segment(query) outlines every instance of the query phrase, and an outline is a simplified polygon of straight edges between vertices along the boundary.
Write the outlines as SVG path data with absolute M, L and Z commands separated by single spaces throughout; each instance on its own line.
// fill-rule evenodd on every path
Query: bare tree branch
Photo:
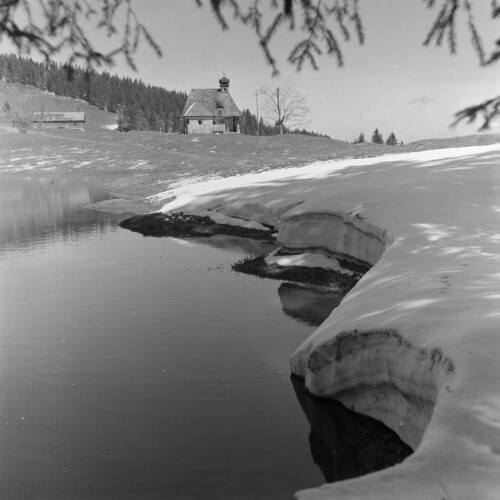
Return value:
M 263 8 L 261 0 L 252 0 L 251 4 L 244 9 L 237 0 L 208 0 L 217 18 L 224 28 L 228 27 L 225 12 L 232 13 L 235 19 L 248 26 L 253 30 L 266 60 L 271 67 L 274 76 L 279 73 L 278 64 L 270 49 L 270 42 L 282 26 L 286 25 L 289 30 L 294 30 L 296 26 L 295 20 L 298 18 L 301 22 L 299 28 L 306 35 L 293 46 L 288 57 L 288 62 L 300 70 L 307 61 L 313 69 L 318 69 L 316 58 L 325 52 L 336 57 L 338 66 L 343 66 L 343 56 L 340 42 L 335 33 L 336 28 L 345 42 L 350 41 L 351 33 L 355 33 L 360 44 L 364 44 L 364 33 L 358 6 L 358 0 L 284 0 L 280 2 L 273 0 L 267 0 L 268 9 Z M 203 0 L 195 0 L 197 5 L 203 6 Z
M 161 57 L 161 49 L 137 15 L 132 6 L 132 0 L 0 0 L 0 40 L 4 37 L 10 39 L 21 53 L 29 54 L 34 50 L 44 55 L 47 60 L 66 49 L 70 50 L 69 65 L 81 62 L 91 65 L 112 65 L 116 56 L 123 55 L 130 66 L 135 69 L 135 55 L 143 40 Z M 343 43 L 349 42 L 355 33 L 359 45 L 365 41 L 358 0 L 239 0 L 194 0 L 199 7 L 209 4 L 222 30 L 229 28 L 228 15 L 232 15 L 234 20 L 250 27 L 254 32 L 267 62 L 276 76 L 279 72 L 278 65 L 269 44 L 281 29 L 294 30 L 298 28 L 303 35 L 292 47 L 287 61 L 300 71 L 306 62 L 314 69 L 318 69 L 317 58 L 324 53 L 334 57 L 339 67 L 343 65 Z M 473 7 L 483 0 L 422 0 L 431 10 L 439 5 L 438 14 L 423 43 L 427 46 L 432 44 L 441 46 L 445 40 L 452 54 L 457 52 L 457 12 L 465 10 L 471 42 L 482 66 L 489 66 L 500 61 L 500 38 L 495 40 L 493 49 L 486 51 L 474 18 Z M 472 121 L 479 117 L 483 119 L 481 130 L 489 127 L 494 117 L 499 115 L 496 97 L 476 105 L 470 106 L 456 113 L 455 123 L 465 120 Z M 87 31 L 90 22 L 95 22 L 95 27 L 103 29 L 116 44 L 114 48 L 105 53 L 95 48 Z M 492 21 L 500 20 L 500 0 L 490 0 Z M 123 15 L 124 19 L 119 33 L 117 26 Z
M 489 129 L 492 121 L 497 117 L 500 117 L 500 95 L 494 98 L 487 100 L 482 103 L 464 108 L 455 114 L 455 120 L 452 124 L 452 126 L 456 126 L 459 122 L 464 121 L 471 123 L 475 121 L 478 116 L 482 116 L 482 124 L 479 129 L 481 131 Z
M 356 33 L 359 44 L 364 44 L 364 33 L 359 10 L 358 0 L 285 0 L 281 3 L 276 0 L 267 0 L 273 11 L 270 20 L 260 0 L 252 0 L 251 6 L 245 11 L 241 8 L 239 0 L 206 0 L 212 7 L 217 17 L 224 19 L 224 27 L 228 27 L 223 13 L 226 9 L 232 11 L 235 19 L 251 27 L 255 34 L 274 75 L 278 74 L 278 64 L 270 49 L 270 41 L 285 23 L 290 30 L 294 30 L 296 17 L 301 20 L 300 29 L 306 35 L 293 46 L 288 57 L 288 62 L 300 71 L 306 62 L 314 69 L 318 69 L 317 58 L 325 52 L 335 58 L 339 67 L 343 66 L 344 61 L 340 37 L 344 43 L 350 41 L 352 32 Z M 495 41 L 495 45 L 491 53 L 487 54 L 475 22 L 472 0 L 422 0 L 431 10 L 439 5 L 438 14 L 423 42 L 425 46 L 447 44 L 451 54 L 455 54 L 457 50 L 457 13 L 461 10 L 465 10 L 470 37 L 481 66 L 488 66 L 500 60 L 500 38 Z M 462 120 L 472 121 L 479 116 L 483 116 L 482 130 L 489 127 L 495 114 L 499 113 L 494 98 L 464 109 L 456 113 L 454 124 Z M 500 0 L 491 0 L 491 20 L 500 19 Z M 203 6 L 203 0 L 195 0 L 199 6 Z
M 459 7 L 459 0 L 443 0 L 440 11 L 425 40 L 423 45 L 429 45 L 433 43 L 437 46 L 441 45 L 444 35 L 448 34 L 448 43 L 451 54 L 456 53 L 456 18 Z M 481 103 L 469 106 L 455 113 L 455 119 L 451 126 L 455 126 L 462 121 L 473 123 L 477 118 L 481 118 L 482 122 L 479 128 L 480 131 L 489 129 L 495 117 L 500 116 L 500 95 L 491 99 L 486 100 Z M 484 67 L 492 65 L 500 59 L 500 38 L 495 41 L 495 48 L 487 55 L 474 18 L 473 6 L 471 0 L 463 0 L 463 7 L 466 11 L 468 28 L 472 45 L 477 55 L 480 65 Z M 491 0 L 491 16 L 492 20 L 500 19 L 500 5 L 498 0 Z M 429 8 L 433 8 L 437 0 L 424 0 Z
M 140 22 L 131 4 L 132 0 L 0 0 L 0 39 L 6 37 L 10 39 L 21 53 L 29 54 L 34 50 L 40 53 L 48 60 L 65 49 L 70 49 L 71 53 L 69 60 L 70 64 L 81 62 L 98 65 L 112 65 L 115 57 L 120 54 L 124 55 L 129 65 L 136 70 L 134 58 L 141 40 L 145 40 L 160 57 L 162 53 L 160 48 L 144 25 Z M 95 27 L 105 29 L 109 38 L 116 42 L 116 47 L 105 54 L 95 48 L 88 34 L 88 22 L 95 22 Z M 126 18 L 121 39 L 117 40 L 118 34 L 115 24 L 120 11 L 124 13 Z

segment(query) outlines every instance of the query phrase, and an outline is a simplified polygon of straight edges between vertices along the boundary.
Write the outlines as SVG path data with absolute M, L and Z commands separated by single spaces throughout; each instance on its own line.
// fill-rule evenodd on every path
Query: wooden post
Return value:
M 259 119 L 258 102 L 258 94 L 257 89 L 255 93 L 256 98 L 256 102 L 257 120 L 257 136 L 259 136 Z

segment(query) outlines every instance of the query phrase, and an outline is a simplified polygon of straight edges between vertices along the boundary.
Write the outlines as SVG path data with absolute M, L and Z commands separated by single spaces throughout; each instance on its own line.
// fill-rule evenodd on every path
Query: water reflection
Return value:
M 298 321 L 311 326 L 319 326 L 341 302 L 342 298 L 340 294 L 335 293 L 311 286 L 307 286 L 286 282 L 279 287 L 278 292 L 283 311 L 286 315 Z
M 298 377 L 292 376 L 291 381 L 300 405 L 310 425 L 309 443 L 313 459 L 320 469 L 327 482 L 334 482 L 364 475 L 399 463 L 412 453 L 412 449 L 402 442 L 395 433 L 379 422 L 371 418 L 354 413 L 335 400 L 316 397 L 310 394 L 305 388 L 303 380 Z
M 14 245 L 16 249 L 30 248 L 47 240 L 66 240 L 77 237 L 85 237 L 94 232 L 102 232 L 110 226 L 111 217 L 107 214 L 99 213 L 81 208 L 87 205 L 112 198 L 96 179 L 86 179 L 73 175 L 56 175 L 51 177 L 26 175 L 5 175 L 0 178 L 0 251 L 4 251 Z
M 183 240 L 184 246 L 166 238 L 145 238 L 116 226 L 110 216 L 79 207 L 109 197 L 96 181 L 73 176 L 0 176 L 0 376 L 1 380 L 0 429 L 0 478 L 5 498 L 104 498 L 109 499 L 164 498 L 189 499 L 210 496 L 216 498 L 291 498 L 293 491 L 318 485 L 321 473 L 308 457 L 307 426 L 289 383 L 288 354 L 313 331 L 308 325 L 320 324 L 336 304 L 336 298 L 291 284 L 280 285 L 276 282 L 230 272 L 231 264 L 246 254 L 263 254 L 262 244 L 239 239 L 217 238 L 197 241 L 211 245 L 203 248 Z M 378 454 L 368 444 L 358 449 L 352 441 L 373 432 L 347 422 L 353 415 L 344 409 L 324 411 L 323 402 L 317 402 L 294 380 L 294 390 L 311 426 L 310 449 L 328 481 L 365 472 L 360 455 Z
M 208 245 L 214 248 L 223 250 L 226 249 L 240 251 L 247 255 L 256 256 L 267 254 L 276 248 L 275 244 L 263 241 L 247 239 L 235 236 L 221 235 L 215 235 L 205 238 L 189 238 L 184 241 L 192 241 L 196 244 Z
M 180 500 L 209 497 L 228 500 L 237 497 L 266 499 L 291 498 L 295 490 L 319 484 L 322 476 L 308 455 L 307 425 L 289 383 L 288 354 L 313 331 L 283 315 L 277 293 L 279 283 L 231 272 L 231 264 L 250 253 L 261 253 L 261 249 L 244 240 L 215 239 L 211 246 L 202 246 L 183 240 L 181 244 L 168 238 L 146 238 L 118 227 L 109 216 L 80 207 L 106 196 L 96 182 L 73 174 L 51 178 L 34 175 L 0 175 L 0 479 L 4 500 L 25 498 L 104 498 L 114 500 L 173 498 Z

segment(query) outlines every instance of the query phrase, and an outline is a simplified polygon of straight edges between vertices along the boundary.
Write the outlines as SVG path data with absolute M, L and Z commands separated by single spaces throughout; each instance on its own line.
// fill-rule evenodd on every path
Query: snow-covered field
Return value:
M 276 225 L 279 244 L 300 254 L 315 252 L 322 254 L 337 253 L 350 255 L 374 265 L 318 330 L 297 349 L 291 360 L 291 371 L 305 378 L 307 388 L 316 395 L 334 396 L 358 412 L 374 416 L 396 431 L 416 452 L 400 465 L 357 479 L 322 486 L 297 493 L 299 499 L 500 499 L 500 144 L 487 146 L 437 150 L 374 158 L 325 162 L 299 168 L 283 169 L 181 186 L 157 196 L 168 201 L 161 211 L 203 213 L 208 210 L 230 217 Z

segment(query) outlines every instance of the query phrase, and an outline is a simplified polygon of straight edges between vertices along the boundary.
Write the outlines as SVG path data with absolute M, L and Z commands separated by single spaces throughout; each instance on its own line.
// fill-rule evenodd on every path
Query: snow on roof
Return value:
M 222 116 L 227 117 L 238 117 L 243 115 L 234 102 L 229 92 L 225 92 L 220 89 L 192 89 L 189 94 L 183 110 L 182 117 L 204 117 L 202 116 L 213 117 L 218 115 L 218 110 L 222 108 Z M 206 114 L 199 114 L 204 109 Z
M 35 112 L 33 115 L 33 121 L 54 122 L 85 122 L 85 112 Z
M 300 252 L 313 248 L 366 256 L 374 264 L 323 324 L 296 351 L 290 364 L 293 372 L 305 378 L 307 389 L 318 395 L 340 397 L 344 404 L 383 421 L 415 449 L 415 453 L 398 466 L 355 479 L 326 485 L 297 493 L 298 499 L 424 499 L 439 498 L 468 499 L 497 499 L 500 485 L 500 144 L 486 146 L 437 150 L 373 158 L 324 162 L 304 167 L 271 171 L 181 186 L 163 195 L 176 198 L 164 206 L 162 211 L 200 212 L 211 209 L 233 217 L 277 225 L 279 243 Z
M 211 117 L 212 115 L 207 109 L 201 102 L 193 102 L 183 115 L 185 117 Z

